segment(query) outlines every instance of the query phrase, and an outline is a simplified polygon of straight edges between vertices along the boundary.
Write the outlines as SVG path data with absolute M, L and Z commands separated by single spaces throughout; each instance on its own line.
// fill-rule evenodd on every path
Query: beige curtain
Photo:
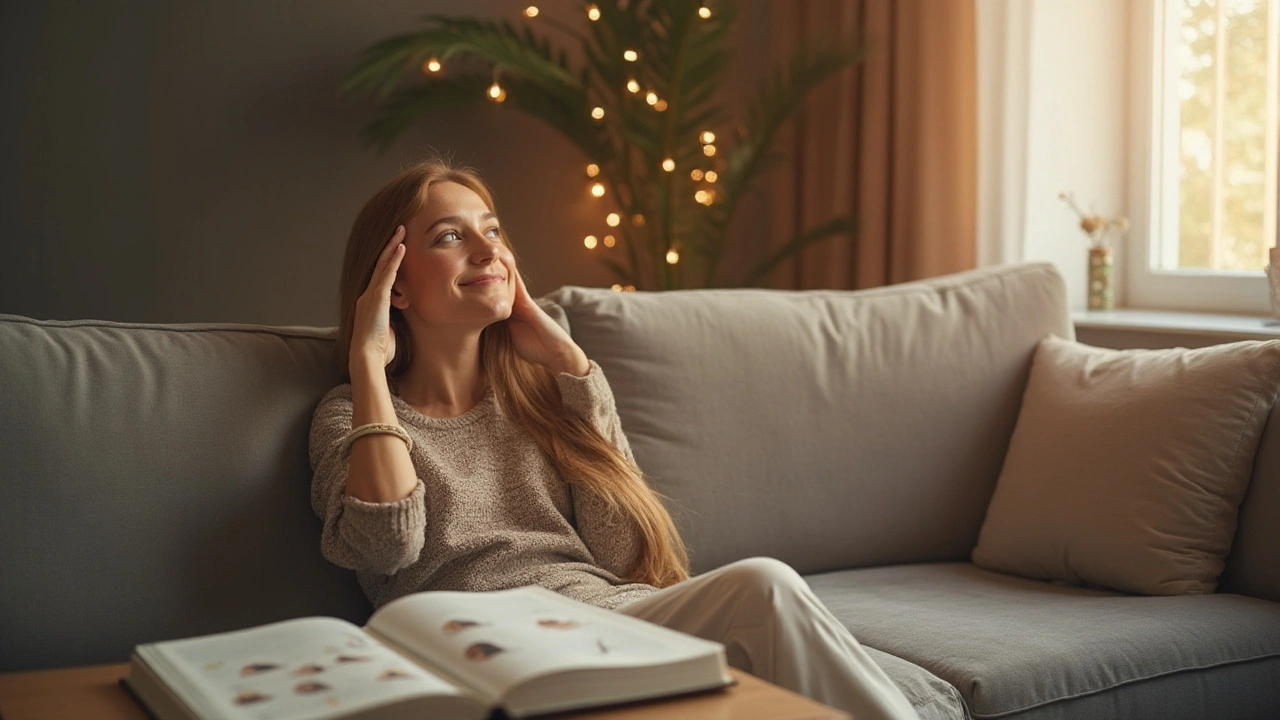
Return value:
M 863 62 L 818 88 L 778 141 L 792 162 L 774 173 L 770 243 L 777 248 L 806 229 L 840 215 L 851 215 L 858 229 L 854 237 L 826 238 L 774 272 L 767 284 L 781 288 L 865 288 L 944 274 L 974 267 L 976 255 L 977 175 L 977 81 L 974 0 L 802 0 L 772 3 L 774 58 L 786 58 L 804 39 L 835 31 L 845 36 L 861 36 L 867 51 Z

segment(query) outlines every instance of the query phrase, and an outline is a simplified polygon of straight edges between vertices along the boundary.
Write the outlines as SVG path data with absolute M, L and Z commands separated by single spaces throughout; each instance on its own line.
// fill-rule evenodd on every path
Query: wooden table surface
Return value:
M 0 674 L 0 720 L 148 720 L 148 715 L 117 682 L 128 672 L 128 664 L 118 664 L 18 673 Z M 586 711 L 547 716 L 577 720 L 725 720 L 733 719 L 804 720 L 850 720 L 848 715 L 733 669 L 737 684 L 723 691 L 689 697 L 645 702 L 606 710 Z

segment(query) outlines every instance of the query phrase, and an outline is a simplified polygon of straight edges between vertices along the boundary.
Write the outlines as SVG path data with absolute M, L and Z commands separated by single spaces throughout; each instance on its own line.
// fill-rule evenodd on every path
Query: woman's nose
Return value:
M 474 247 L 473 254 L 478 261 L 489 261 L 499 253 L 503 243 L 500 237 L 495 237 L 491 238 L 483 234 L 475 234 Z

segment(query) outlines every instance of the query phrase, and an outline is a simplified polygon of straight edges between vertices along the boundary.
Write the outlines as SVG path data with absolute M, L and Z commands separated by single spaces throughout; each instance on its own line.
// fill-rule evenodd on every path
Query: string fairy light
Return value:
M 597 245 L 597 240 L 596 236 L 592 235 L 587 235 L 584 239 L 584 246 L 588 249 L 594 249 Z
M 709 157 L 715 155 L 716 149 L 714 145 L 708 144 L 703 147 L 704 154 Z
M 708 170 L 705 174 L 706 181 L 712 183 L 716 182 L 718 178 L 718 174 L 713 170 Z
M 640 85 L 636 79 L 632 78 L 627 81 L 626 86 L 627 90 L 632 93 L 638 93 L 640 89 Z
M 605 247 L 610 249 L 616 245 L 616 240 L 615 236 L 611 235 L 605 235 L 602 240 Z
M 624 60 L 631 62 L 636 62 L 638 59 L 638 54 L 635 50 L 631 49 L 626 49 L 623 54 Z
M 586 8 L 587 15 L 590 21 L 594 22 L 600 19 L 601 13 L 598 7 L 594 4 L 588 4 Z
M 656 105 L 659 98 L 655 92 L 649 91 L 646 96 L 646 102 L 650 105 Z
M 592 184 L 590 191 L 593 196 L 598 198 L 603 196 L 605 193 L 605 186 L 601 183 L 597 182 Z
M 616 283 L 611 286 L 611 290 L 615 292 L 620 292 L 623 290 L 623 286 L 620 284 L 616 284 Z
M 586 173 L 588 177 L 595 177 L 599 174 L 600 170 L 599 166 L 593 163 L 586 166 Z
M 707 130 L 702 132 L 699 137 L 700 141 L 704 144 L 709 144 L 714 143 L 715 139 L 715 134 L 711 131 Z
M 654 105 L 654 109 L 659 112 L 663 112 L 667 109 L 668 105 L 667 101 L 659 98 Z
M 698 15 L 703 19 L 708 19 L 711 17 L 712 13 L 710 9 L 704 5 L 698 9 Z
M 675 170 L 676 164 L 672 158 L 668 157 L 662 161 L 662 168 L 664 171 L 671 172 Z
M 606 218 L 606 224 L 611 227 L 616 227 L 620 224 L 621 220 L 620 215 L 615 212 L 608 214 Z
M 601 120 L 605 115 L 605 111 L 603 107 L 598 106 L 593 108 L 591 112 L 592 117 L 597 120 Z
M 441 69 L 441 64 L 437 57 L 432 57 L 424 63 L 423 67 L 424 73 L 431 74 L 438 73 Z
M 697 181 L 701 181 L 704 177 L 704 172 L 700 169 L 696 168 L 691 171 L 690 175 L 692 180 Z
M 534 18 L 539 14 L 539 10 L 537 6 L 530 5 L 524 9 L 524 15 L 530 18 Z
M 646 221 L 643 214 L 636 214 L 632 216 L 632 224 L 637 227 L 644 226 Z
M 488 94 L 489 98 L 496 102 L 501 103 L 506 99 L 506 92 L 496 81 L 488 88 Z
M 672 248 L 667 251 L 665 260 L 669 264 L 674 265 L 678 263 L 680 258 L 678 251 L 674 248 Z

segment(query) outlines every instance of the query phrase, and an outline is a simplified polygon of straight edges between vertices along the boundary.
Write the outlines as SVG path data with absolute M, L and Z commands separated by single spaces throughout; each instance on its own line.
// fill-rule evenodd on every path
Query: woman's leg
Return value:
M 805 581 L 788 565 L 771 558 L 749 558 L 710 571 L 623 606 L 616 611 L 724 644 L 730 665 L 788 689 L 853 714 L 858 720 L 913 719 L 918 717 L 903 694 L 867 654 L 847 630 L 813 594 Z

